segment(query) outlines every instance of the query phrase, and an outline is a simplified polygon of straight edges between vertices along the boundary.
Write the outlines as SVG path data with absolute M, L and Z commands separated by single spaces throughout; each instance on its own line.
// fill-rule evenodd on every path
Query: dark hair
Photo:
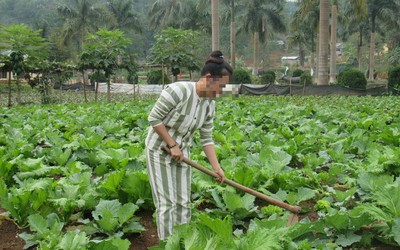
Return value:
M 232 75 L 233 71 L 232 67 L 227 63 L 224 59 L 223 53 L 221 51 L 217 50 L 218 51 L 213 51 L 207 59 L 201 71 L 201 76 L 204 76 L 210 73 L 212 77 L 221 77 L 225 75 Z

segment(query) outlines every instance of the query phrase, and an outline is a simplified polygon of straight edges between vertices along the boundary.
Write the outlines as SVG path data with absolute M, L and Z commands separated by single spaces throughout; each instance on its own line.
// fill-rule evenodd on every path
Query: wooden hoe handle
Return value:
M 287 210 L 293 213 L 298 213 L 301 211 L 301 207 L 297 206 L 293 206 L 288 204 L 284 202 L 271 197 L 259 192 L 242 185 L 229 179 L 225 179 L 224 183 L 225 183 L 236 188 L 266 201 L 274 205 L 278 206 Z M 185 157 L 184 157 L 182 161 L 191 166 L 213 177 L 219 178 L 219 175 L 209 169 L 204 167 L 197 163 Z M 162 149 L 170 154 L 170 150 L 164 146 L 162 146 Z

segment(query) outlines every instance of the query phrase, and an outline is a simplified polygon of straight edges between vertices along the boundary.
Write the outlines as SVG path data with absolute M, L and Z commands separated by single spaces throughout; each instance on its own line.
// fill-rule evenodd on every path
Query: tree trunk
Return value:
M 311 39 L 312 37 L 311 43 L 310 60 L 310 73 L 314 83 L 315 77 L 315 45 L 314 32 L 312 32 Z
M 319 63 L 319 59 L 320 49 L 319 51 L 320 45 L 319 46 L 320 41 L 319 34 L 317 34 L 316 42 L 316 46 L 315 55 L 316 55 L 315 70 L 314 75 L 316 76 L 314 77 L 315 83 L 319 84 L 318 83 L 318 79 Z
M 375 51 L 375 27 L 376 29 L 375 22 L 375 17 L 371 17 L 371 33 L 370 46 L 369 71 L 368 81 L 373 81 L 374 79 L 374 71 L 375 57 L 374 59 Z
M 253 67 L 254 67 L 253 71 L 253 75 L 257 76 L 258 74 L 258 70 L 259 52 L 259 44 L 258 46 L 259 40 L 259 32 L 255 32 L 254 34 L 253 47 L 254 45 L 253 52 L 254 50 L 253 59 Z
M 236 59 L 235 53 L 236 55 L 235 48 L 236 39 L 235 30 L 235 1 L 233 0 L 231 0 L 231 20 L 230 33 L 231 39 L 230 43 L 231 55 L 231 66 L 235 69 Z
M 83 80 L 83 84 L 84 98 L 84 102 L 88 102 L 86 90 L 86 81 L 85 74 L 85 70 L 82 71 Z
M 315 54 L 313 50 L 311 50 L 310 55 L 310 68 L 312 71 L 313 72 L 312 77 L 314 77 L 315 71 Z
M 107 102 L 110 103 L 111 101 L 111 76 L 108 77 L 107 86 Z
M 8 89 L 9 87 L 8 92 L 8 107 L 11 107 L 12 105 L 12 93 L 11 78 L 12 73 L 11 70 L 8 74 Z
M 328 55 L 329 33 L 329 0 L 320 0 L 320 12 L 319 35 L 319 46 L 318 69 L 318 80 L 317 85 L 326 85 L 329 83 L 328 64 Z
M 299 54 L 300 66 L 304 68 L 305 64 L 305 53 L 303 43 L 300 43 L 299 46 Z
M 95 82 L 96 86 L 95 87 L 96 89 L 94 91 L 94 101 L 97 102 L 98 95 L 99 91 L 99 82 L 97 79 Z
M 330 69 L 330 78 L 329 83 L 335 83 L 336 81 L 336 49 L 337 33 L 336 28 L 337 30 L 337 7 L 338 6 L 334 5 L 332 7 L 332 15 L 331 34 L 331 44 Z
M 21 104 L 21 89 L 19 76 L 20 75 L 16 74 L 16 78 L 17 92 L 17 104 Z
M 218 0 L 211 0 L 211 4 L 212 20 L 212 51 L 219 50 L 219 23 L 218 4 Z
M 359 42 L 357 50 L 358 50 L 358 69 L 361 70 L 362 70 L 362 55 L 363 51 L 362 53 L 363 39 L 362 28 L 360 28 L 360 33 Z

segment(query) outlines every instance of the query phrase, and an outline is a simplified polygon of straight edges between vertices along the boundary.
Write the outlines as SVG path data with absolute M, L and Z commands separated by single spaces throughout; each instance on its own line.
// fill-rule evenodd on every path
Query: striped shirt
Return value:
M 174 140 L 180 145 L 181 149 L 189 148 L 192 142 L 194 132 L 199 128 L 200 134 L 200 141 L 203 147 L 214 143 L 212 138 L 213 122 L 215 107 L 215 101 L 205 98 L 200 98 L 196 92 L 195 87 L 195 82 L 178 82 L 169 85 L 163 90 L 158 100 L 148 116 L 148 120 L 151 125 L 145 142 L 148 149 L 155 150 L 159 150 L 161 145 L 166 145 L 162 138 L 156 133 L 153 127 L 164 123 L 167 130 Z

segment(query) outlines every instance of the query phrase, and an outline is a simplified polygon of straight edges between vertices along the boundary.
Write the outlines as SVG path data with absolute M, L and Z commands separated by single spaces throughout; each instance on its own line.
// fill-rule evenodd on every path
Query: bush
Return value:
M 366 78 L 363 73 L 359 70 L 354 68 L 350 68 L 352 69 L 347 69 L 339 73 L 337 80 L 339 85 L 352 88 L 361 89 L 366 89 L 367 82 Z
M 394 88 L 398 90 L 400 89 L 400 66 L 397 66 L 397 67 L 389 69 L 388 78 L 388 86 L 392 88 Z
M 161 84 L 163 83 L 162 78 L 162 70 L 160 69 L 152 69 L 154 70 L 150 70 L 147 74 L 147 83 L 150 84 Z M 165 72 L 164 74 L 164 83 L 166 84 L 170 83 L 170 79 L 169 79 L 167 74 Z
M 94 85 L 95 82 L 108 82 L 108 80 L 104 73 L 99 71 L 96 71 L 92 73 L 88 76 L 92 85 Z
M 231 83 L 234 84 L 251 83 L 251 75 L 249 71 L 243 68 L 237 68 L 239 69 L 235 69 L 233 73 Z
M 262 73 L 260 77 L 260 82 L 261 84 L 265 84 L 274 83 L 276 78 L 276 75 L 274 71 L 267 71 L 263 73 Z
M 295 69 L 292 74 L 292 77 L 297 77 L 301 76 L 304 72 L 303 70 L 299 69 Z
M 305 72 L 301 74 L 300 79 L 300 83 L 303 84 L 308 85 L 312 84 L 312 78 L 310 73 L 309 72 Z

